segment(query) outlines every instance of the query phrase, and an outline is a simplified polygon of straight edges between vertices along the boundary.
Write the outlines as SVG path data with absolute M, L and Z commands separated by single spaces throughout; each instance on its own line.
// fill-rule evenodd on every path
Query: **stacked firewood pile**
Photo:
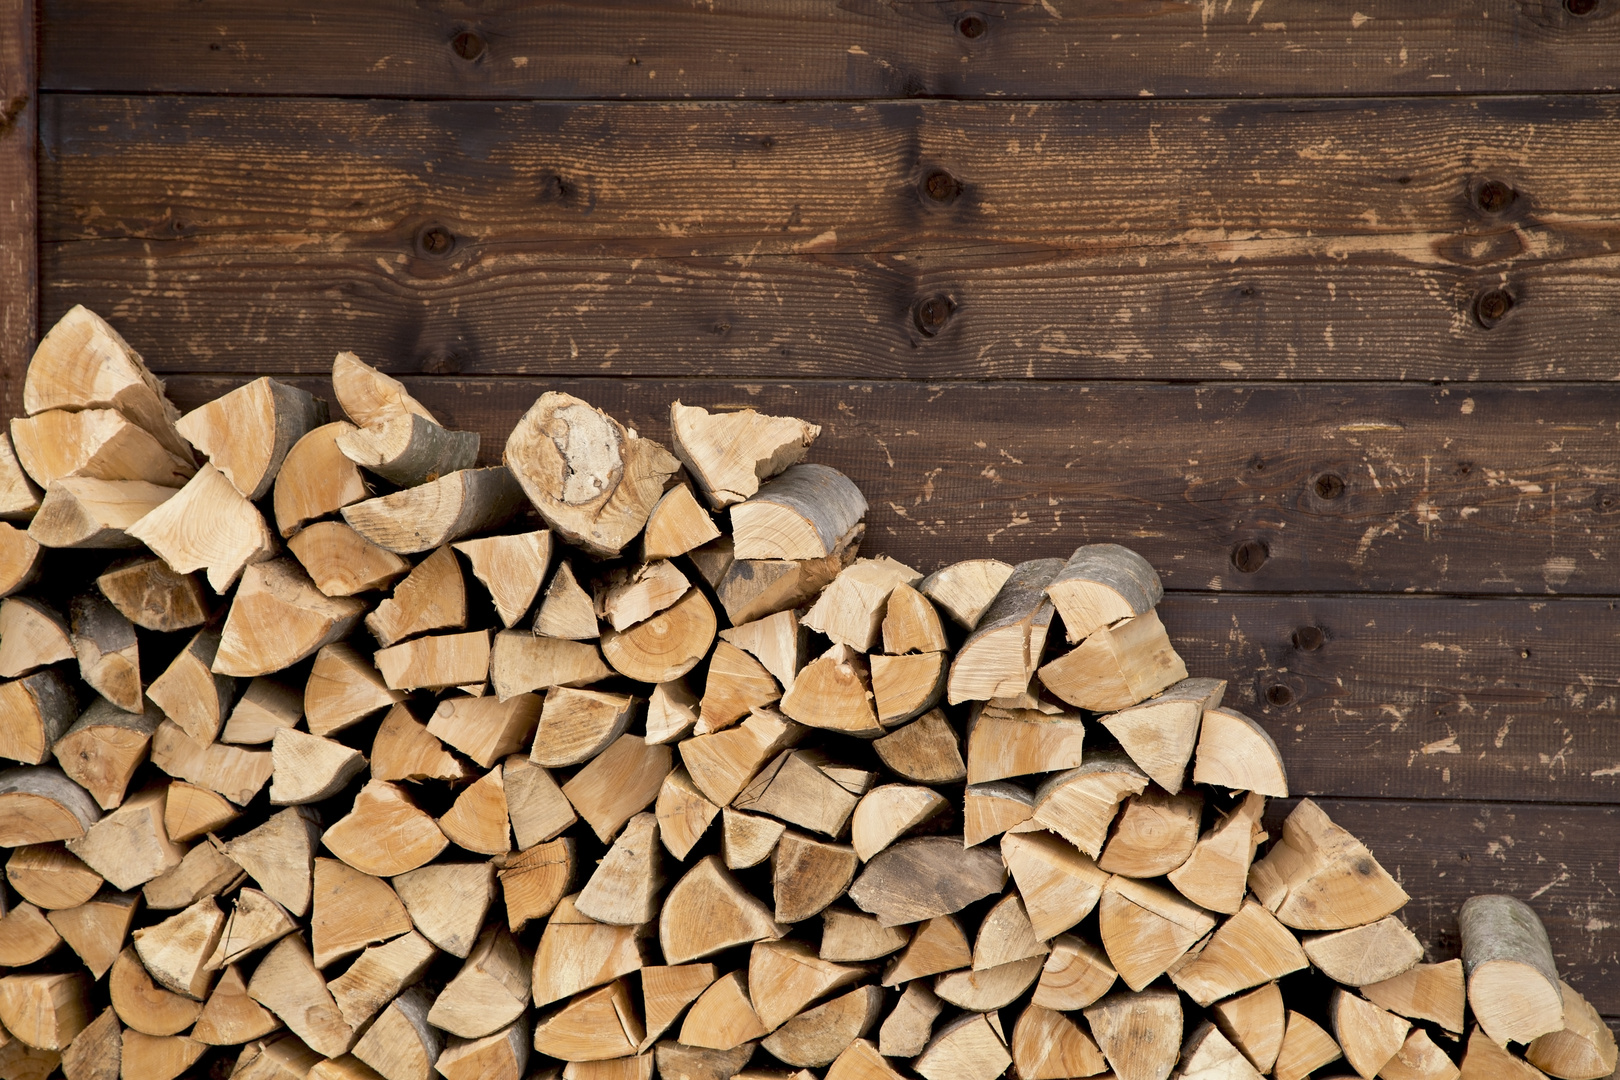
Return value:
M 1160 579 L 1134 552 L 1108 543 L 1018 565 L 971 558 L 926 575 L 888 558 L 859 558 L 866 501 L 846 476 L 804 459 L 820 429 L 799 419 L 671 405 L 669 449 L 566 393 L 542 393 L 505 444 L 504 466 L 477 468 L 478 435 L 445 429 L 399 382 L 342 353 L 331 378 L 344 421 L 306 391 L 261 378 L 181 417 L 130 347 L 95 314 L 75 308 L 39 346 L 0 474 L 0 534 L 0 754 L 18 764 L 1 771 L 0 1078 L 167 1080 L 177 1076 L 622 1080 L 852 1080 L 1116 1077 L 1120 1080 L 1294 1080 L 1332 1074 L 1411 1080 L 1608 1076 L 1616 1044 L 1592 1008 L 1558 977 L 1545 931 L 1529 908 L 1508 896 L 1475 897 L 1460 914 L 1462 958 L 1434 964 L 1396 914 L 1409 897 L 1364 845 L 1303 799 L 1261 856 L 1265 799 L 1288 796 L 1283 760 L 1262 727 L 1223 703 L 1223 680 L 1189 676 L 1156 614 Z

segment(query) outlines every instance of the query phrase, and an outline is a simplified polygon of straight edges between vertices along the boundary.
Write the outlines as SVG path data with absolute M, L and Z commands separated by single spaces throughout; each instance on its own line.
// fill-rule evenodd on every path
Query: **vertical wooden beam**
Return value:
M 0 419 L 20 415 L 23 374 L 38 338 L 38 277 L 36 145 L 37 141 L 36 0 L 0 0 Z

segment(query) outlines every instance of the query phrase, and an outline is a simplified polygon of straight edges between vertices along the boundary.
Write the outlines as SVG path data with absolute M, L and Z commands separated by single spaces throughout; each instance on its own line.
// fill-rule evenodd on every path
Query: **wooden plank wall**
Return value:
M 1364 837 L 1416 898 L 1407 915 L 1438 959 L 1455 953 L 1455 906 L 1474 891 L 1510 891 L 1529 900 L 1548 923 L 1564 973 L 1608 1015 L 1620 1018 L 1620 386 L 1620 3 L 1615 0 L 1299 0 L 908 2 L 560 0 L 499 10 L 471 2 L 40 0 L 38 253 L 43 321 L 82 301 L 114 320 L 187 406 L 265 372 L 316 385 L 338 348 L 383 364 L 450 422 L 484 432 L 488 456 L 542 387 L 578 392 L 659 438 L 668 401 L 789 411 L 825 426 L 816 456 L 854 475 L 872 503 L 868 546 L 927 569 L 972 553 L 1017 560 L 1107 539 L 1137 546 L 1164 572 L 1166 622 L 1196 672 L 1222 675 L 1285 749 L 1294 785 Z M 33 97 L 9 38 L 0 155 L 0 236 L 7 252 L 0 376 L 15 388 L 31 322 L 29 189 Z M 8 27 L 26 25 L 29 0 L 5 0 Z

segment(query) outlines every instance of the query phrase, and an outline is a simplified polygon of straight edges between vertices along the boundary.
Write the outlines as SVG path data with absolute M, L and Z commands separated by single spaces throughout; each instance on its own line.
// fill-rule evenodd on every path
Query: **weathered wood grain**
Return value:
M 798 415 L 823 427 L 812 458 L 847 472 L 868 496 L 868 544 L 926 572 L 969 553 L 1016 561 L 1068 553 L 1078 543 L 1116 540 L 1142 551 L 1173 589 L 1253 592 L 1336 591 L 1612 595 L 1620 592 L 1620 454 L 1616 440 L 1618 386 L 1169 385 L 1007 382 L 980 384 L 479 379 L 410 377 L 409 389 L 449 424 L 481 432 L 484 453 L 494 461 L 518 418 L 543 389 L 565 390 L 591 401 L 647 435 L 667 442 L 668 402 Z M 183 365 L 193 327 L 179 320 L 132 336 L 131 343 L 160 368 Z M 227 378 L 171 378 L 177 403 L 190 408 L 236 384 Z M 350 339 L 337 334 L 314 354 L 327 360 Z M 327 379 L 300 379 L 299 386 L 330 397 Z
M 33 350 L 38 330 L 39 301 L 36 226 L 36 139 L 37 125 L 35 0 L 0 0 L 0 409 L 7 418 L 21 412 L 21 375 Z
M 807 0 L 690 0 L 680 3 L 586 0 L 493 8 L 466 1 L 417 6 L 373 0 L 255 4 L 242 0 L 198 6 L 185 0 L 55 0 L 47 4 L 46 85 L 52 89 L 476 97 L 881 97 L 924 96 L 1097 97 L 1580 91 L 1613 89 L 1620 80 L 1620 22 L 1607 2 L 1585 18 L 1572 16 L 1559 0 L 1437 0 L 1417 6 L 1395 0 L 1177 3 L 1054 1 L 1033 4 L 851 0 L 832 6 Z
M 1611 300 L 1620 278 L 1620 100 L 1590 97 L 1391 101 L 772 104 L 390 102 L 48 95 L 44 104 L 41 202 L 47 320 L 82 300 L 136 335 L 184 323 L 186 346 L 162 361 L 194 370 L 252 370 L 273 337 L 286 370 L 318 370 L 335 339 L 396 371 L 751 378 L 789 364 L 798 376 L 940 378 L 1609 380 L 1620 319 Z M 1481 299 L 1495 292 L 1505 310 L 1482 319 Z M 927 179 L 943 168 L 950 178 L 932 199 Z
M 1329 815 L 1364 841 L 1413 898 L 1400 914 L 1428 948 L 1428 959 L 1438 962 L 1458 955 L 1456 912 L 1465 899 L 1478 893 L 1509 893 L 1531 904 L 1546 925 L 1562 977 L 1586 995 L 1600 1012 L 1620 1016 L 1620 925 L 1614 897 L 1615 868 L 1620 862 L 1620 807 L 1543 807 L 1472 802 L 1414 803 L 1330 799 L 1319 802 Z M 1280 801 L 1269 806 L 1265 822 L 1274 837 L 1292 803 Z

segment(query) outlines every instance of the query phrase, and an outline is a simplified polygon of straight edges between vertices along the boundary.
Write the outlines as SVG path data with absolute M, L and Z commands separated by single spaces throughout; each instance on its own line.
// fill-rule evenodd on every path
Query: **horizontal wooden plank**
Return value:
M 687 0 L 681 3 L 591 0 L 494 7 L 464 2 L 409 6 L 380 0 L 259 4 L 238 0 L 197 5 L 183 0 L 56 0 L 46 3 L 44 78 L 51 89 L 477 97 L 890 97 L 913 96 L 1105 97 L 1572 91 L 1613 89 L 1620 81 L 1620 22 L 1611 3 L 1588 5 L 1580 18 L 1559 0 L 1432 0 L 1420 6 L 1388 0 L 1273 2 L 1134 3 L 1127 0 L 1043 0 L 1041 4 L 782 0 Z
M 273 338 L 281 370 L 318 371 L 335 339 L 405 371 L 750 378 L 786 364 L 800 377 L 1609 380 L 1620 317 L 1611 300 L 1620 277 L 1620 101 L 1604 98 L 1182 103 L 613 104 L 335 101 L 48 95 L 42 113 L 41 215 L 47 320 L 79 301 L 109 312 L 138 335 L 186 326 L 185 345 L 164 361 L 194 371 L 257 370 Z
M 1620 1016 L 1620 922 L 1615 895 L 1616 866 L 1620 864 L 1620 807 L 1545 807 L 1458 803 L 1411 803 L 1322 800 L 1321 805 L 1334 820 L 1362 839 L 1413 898 L 1400 914 L 1427 946 L 1430 960 L 1443 960 L 1458 955 L 1456 913 L 1465 899 L 1482 893 L 1506 893 L 1529 903 L 1546 925 L 1562 977 L 1582 992 L 1601 1013 Z M 1274 803 L 1267 812 L 1267 829 L 1278 828 L 1290 804 Z

